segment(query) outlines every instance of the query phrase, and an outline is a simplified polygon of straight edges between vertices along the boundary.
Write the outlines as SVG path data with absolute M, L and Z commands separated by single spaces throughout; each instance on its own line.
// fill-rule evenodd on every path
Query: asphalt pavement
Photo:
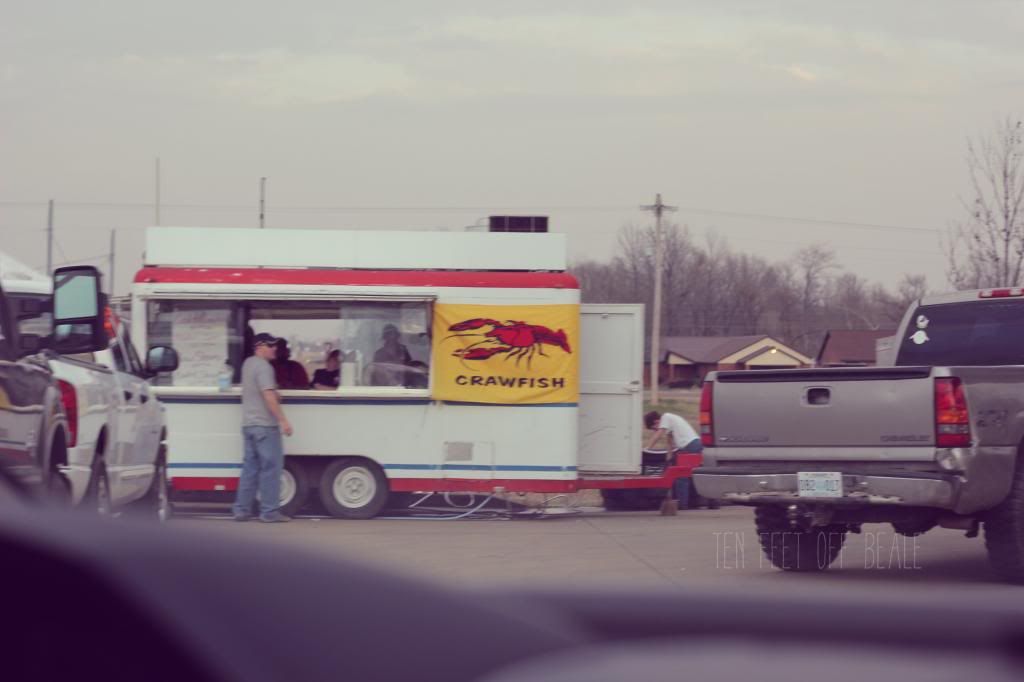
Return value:
M 668 517 L 651 512 L 610 513 L 597 510 L 543 518 L 470 520 L 392 520 L 349 521 L 326 518 L 299 518 L 288 524 L 234 523 L 227 515 L 203 514 L 177 518 L 171 523 L 264 540 L 281 547 L 297 546 L 323 554 L 382 565 L 400 572 L 459 586 L 509 586 L 668 589 L 684 588 L 763 591 L 868 590 L 873 593 L 926 591 L 946 599 L 964 597 L 978 591 L 995 591 L 1024 603 L 1024 586 L 1001 585 L 990 572 L 982 538 L 966 538 L 962 531 L 936 529 L 914 539 L 895 534 L 890 525 L 865 525 L 861 535 L 849 535 L 839 559 L 826 571 L 814 574 L 781 572 L 773 567 L 761 555 L 750 508 L 729 507 L 718 510 L 690 510 Z

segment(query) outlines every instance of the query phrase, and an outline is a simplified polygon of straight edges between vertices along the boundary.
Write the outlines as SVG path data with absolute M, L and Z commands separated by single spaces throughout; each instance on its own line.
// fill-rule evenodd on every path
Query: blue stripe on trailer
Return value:
M 499 465 L 491 466 L 485 465 L 439 464 L 423 464 L 400 463 L 382 465 L 385 470 L 452 471 L 492 471 L 541 472 L 577 472 L 577 466 L 521 465 Z M 241 469 L 241 463 L 186 463 L 169 463 L 167 468 L 182 469 Z

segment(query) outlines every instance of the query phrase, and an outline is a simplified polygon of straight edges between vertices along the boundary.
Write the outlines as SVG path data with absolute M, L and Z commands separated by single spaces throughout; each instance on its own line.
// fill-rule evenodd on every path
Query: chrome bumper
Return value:
M 843 474 L 843 497 L 833 498 L 802 497 L 798 495 L 797 473 L 756 474 L 716 472 L 714 468 L 697 468 L 692 475 L 698 494 L 707 498 L 747 504 L 778 503 L 826 504 L 839 506 L 870 505 L 895 505 L 955 509 L 963 479 L 956 475 L 904 476 Z

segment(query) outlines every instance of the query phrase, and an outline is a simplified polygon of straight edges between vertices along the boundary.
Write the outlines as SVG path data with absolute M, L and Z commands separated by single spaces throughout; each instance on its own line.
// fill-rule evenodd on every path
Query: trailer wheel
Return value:
M 804 572 L 815 572 L 822 571 L 829 567 L 838 556 L 844 543 L 847 530 L 845 526 L 833 525 L 812 528 L 804 531 L 790 527 L 785 508 L 779 506 L 760 506 L 755 509 L 755 522 L 760 543 L 764 554 L 774 566 L 785 571 Z
M 1016 583 L 1024 583 L 1024 459 L 1019 459 L 1016 465 L 1010 492 L 1002 502 L 987 513 L 984 522 L 985 542 L 990 564 L 997 575 L 1004 580 Z
M 359 458 L 341 458 L 328 465 L 322 475 L 319 486 L 321 500 L 329 513 L 336 518 L 361 519 L 368 519 L 377 515 L 387 502 L 389 495 L 387 480 L 379 466 L 367 460 Z
M 286 457 L 281 477 L 280 500 L 280 512 L 288 516 L 292 516 L 301 510 L 307 503 L 311 487 L 306 467 L 300 462 Z

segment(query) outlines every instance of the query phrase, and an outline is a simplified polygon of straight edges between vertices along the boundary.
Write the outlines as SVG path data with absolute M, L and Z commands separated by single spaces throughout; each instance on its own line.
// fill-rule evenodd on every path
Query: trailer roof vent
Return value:
M 548 233 L 548 216 L 489 216 L 489 232 L 521 232 L 544 233 Z

